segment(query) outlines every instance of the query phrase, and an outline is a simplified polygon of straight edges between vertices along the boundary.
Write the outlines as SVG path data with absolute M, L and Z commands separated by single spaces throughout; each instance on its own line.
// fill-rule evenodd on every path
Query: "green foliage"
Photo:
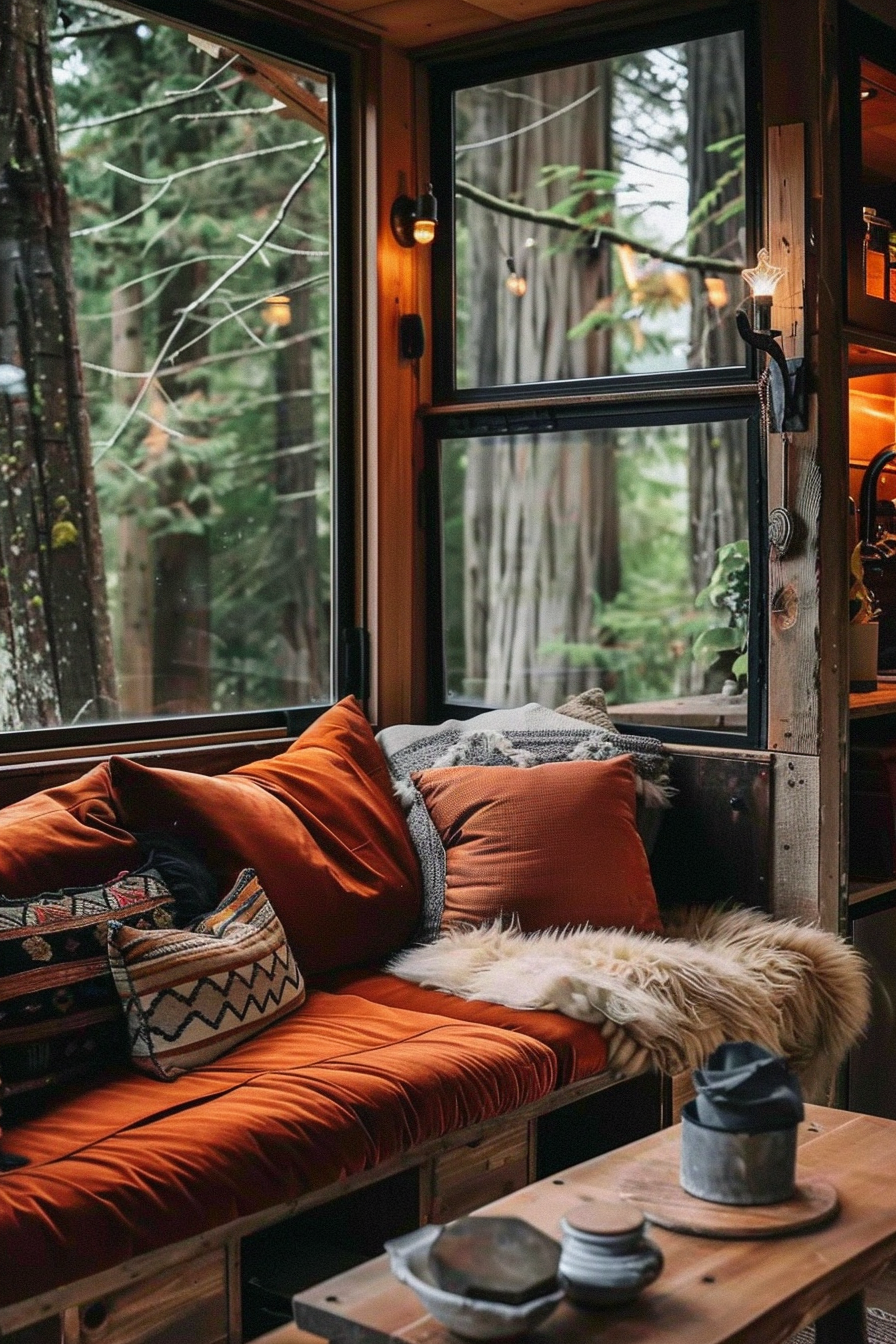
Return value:
M 745 676 L 748 670 L 748 654 L 750 591 L 750 562 L 748 541 L 740 540 L 723 546 L 717 551 L 716 565 L 707 586 L 697 595 L 697 605 L 712 612 L 713 623 L 699 635 L 694 645 L 694 655 L 709 667 L 724 653 L 737 652 L 738 656 L 730 668 L 734 677 Z
M 123 628 L 117 520 L 129 517 L 154 540 L 179 533 L 204 538 L 208 544 L 213 675 L 211 708 L 231 709 L 284 703 L 280 679 L 298 590 L 317 591 L 317 609 L 307 623 L 321 631 L 323 666 L 328 667 L 329 507 L 329 183 L 327 158 L 296 198 L 271 243 L 240 265 L 322 145 L 320 135 L 300 121 L 278 114 L 270 95 L 192 44 L 183 31 L 137 19 L 118 30 L 78 38 L 77 26 L 90 26 L 89 12 L 71 2 L 72 34 L 57 40 L 54 72 L 72 227 L 79 328 L 96 461 L 97 488 L 104 528 L 107 579 L 116 627 Z M 167 340 L 171 344 L 151 387 L 138 376 L 113 376 L 113 311 L 123 309 L 142 372 L 152 369 Z M 273 293 L 290 297 L 290 325 L 275 326 L 265 317 L 265 300 Z M 310 528 L 313 545 L 300 562 L 314 570 L 313 583 L 297 573 L 297 553 Z M 235 273 L 192 312 L 184 313 L 232 267 Z M 328 672 L 317 696 L 329 695 Z

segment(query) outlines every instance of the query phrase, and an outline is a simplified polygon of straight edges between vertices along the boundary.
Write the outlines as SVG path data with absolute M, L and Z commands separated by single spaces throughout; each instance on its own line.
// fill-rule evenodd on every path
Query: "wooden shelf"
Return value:
M 747 694 L 732 696 L 714 694 L 609 706 L 609 711 L 614 720 L 647 725 L 660 725 L 706 729 L 744 733 L 747 729 Z M 896 686 L 894 686 L 894 712 L 896 712 Z
M 873 899 L 896 892 L 896 877 L 881 882 L 849 881 L 848 904 L 851 909 Z
M 850 718 L 855 719 L 870 718 L 890 714 L 896 714 L 896 683 L 880 687 L 875 691 L 859 693 L 851 693 L 849 698 L 850 710 Z
M 849 371 L 851 377 L 860 377 L 876 371 L 881 364 L 890 370 L 896 360 L 896 337 L 892 334 L 849 326 L 844 326 L 843 333 L 849 344 Z

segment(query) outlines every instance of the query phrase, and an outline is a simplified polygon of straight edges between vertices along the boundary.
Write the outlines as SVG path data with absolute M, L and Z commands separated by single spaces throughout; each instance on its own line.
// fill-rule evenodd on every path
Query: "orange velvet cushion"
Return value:
M 255 868 L 304 973 L 311 974 L 385 957 L 407 943 L 419 915 L 421 897 L 419 868 L 399 805 L 394 798 L 385 761 L 359 704 L 350 697 L 327 711 L 282 755 L 240 767 L 230 774 L 210 778 L 176 770 L 150 768 L 117 756 L 111 763 L 116 798 L 126 823 L 135 831 L 169 829 L 200 844 L 206 861 L 222 882 L 232 883 L 243 867 Z
M 447 875 L 442 928 L 465 923 L 478 924 L 503 916 L 515 916 L 524 932 L 585 924 L 658 932 L 662 928 L 645 851 L 635 825 L 635 777 L 630 755 L 609 760 L 554 763 L 527 769 L 500 766 L 436 768 L 413 775 L 445 848 Z
M 60 1104 L 38 1121 L 23 1124 L 10 1134 L 10 1147 L 26 1156 L 32 1164 L 0 1176 L 0 1254 L 13 1271 L 0 1276 L 0 1306 L 30 1297 L 337 1182 L 447 1134 L 523 1107 L 552 1092 L 557 1077 L 552 1051 L 525 1035 L 380 1006 L 349 995 L 313 994 L 300 1012 L 290 1015 L 220 1059 L 164 1086 L 135 1072 Z
M 75 781 L 31 796 L 0 810 L 0 895 L 15 900 L 27 900 L 63 888 L 103 883 L 141 864 L 139 845 L 121 824 L 115 810 L 108 767 L 103 763 Z

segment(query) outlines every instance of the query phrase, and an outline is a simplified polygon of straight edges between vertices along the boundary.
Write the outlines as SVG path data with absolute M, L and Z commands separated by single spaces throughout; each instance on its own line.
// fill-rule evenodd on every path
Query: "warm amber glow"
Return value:
M 708 303 L 718 311 L 729 304 L 729 295 L 727 285 L 724 279 L 719 277 L 706 277 L 704 281 L 707 293 Z
M 291 320 L 291 311 L 289 295 L 271 295 L 265 300 L 262 310 L 262 316 L 266 323 L 272 326 L 281 327 L 288 326 Z
M 769 252 L 764 248 L 758 252 L 758 262 L 755 268 L 742 270 L 741 274 L 744 280 L 749 287 L 754 298 L 772 298 L 779 283 L 786 273 L 784 269 L 771 264 Z
M 505 280 L 505 284 L 510 293 L 519 298 L 523 297 L 527 290 L 527 282 L 525 278 L 514 272 L 509 275 Z
M 413 230 L 413 234 L 415 242 L 426 245 L 431 244 L 434 240 L 436 229 L 436 222 L 431 219 L 422 218 L 414 220 Z

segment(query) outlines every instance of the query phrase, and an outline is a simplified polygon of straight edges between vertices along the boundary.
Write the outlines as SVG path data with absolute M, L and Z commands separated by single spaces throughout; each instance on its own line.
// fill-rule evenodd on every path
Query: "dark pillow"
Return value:
M 324 713 L 286 752 L 215 777 L 151 768 L 117 756 L 111 763 L 116 802 L 125 823 L 136 831 L 166 829 L 197 843 L 221 883 L 232 884 L 243 867 L 255 869 L 304 973 L 309 975 L 384 958 L 407 943 L 420 913 L 420 870 L 400 807 L 394 797 L 386 764 L 359 703 L 350 697 Z
M 29 900 L 43 893 L 67 887 L 102 883 L 140 864 L 140 852 L 135 838 L 121 825 L 114 806 L 108 765 L 104 762 L 73 782 L 31 796 L 0 810 L 0 895 L 17 900 Z
M 106 951 L 108 922 L 113 919 L 133 928 L 159 928 L 173 925 L 176 911 L 171 894 L 153 870 L 122 876 L 105 885 L 48 893 L 31 902 L 0 901 L 0 1107 L 7 1123 L 34 1114 L 45 1106 L 59 1086 L 129 1058 L 123 1018 Z

